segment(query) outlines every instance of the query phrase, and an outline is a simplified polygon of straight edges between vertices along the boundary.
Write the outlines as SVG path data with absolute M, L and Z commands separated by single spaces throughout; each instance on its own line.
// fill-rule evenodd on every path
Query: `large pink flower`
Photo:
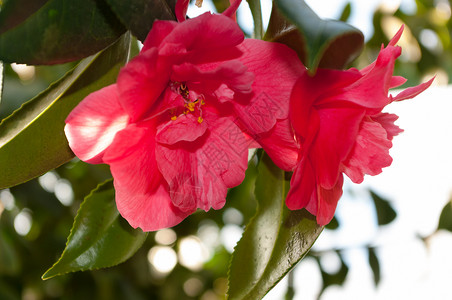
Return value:
M 338 201 L 342 194 L 343 172 L 355 183 L 361 183 L 365 174 L 374 175 L 381 173 L 383 167 L 390 166 L 392 159 L 389 154 L 393 137 L 403 131 L 393 123 L 398 118 L 395 114 L 382 113 L 382 109 L 391 102 L 412 98 L 426 89 L 434 79 L 415 87 L 408 88 L 394 97 L 388 94 L 388 90 L 404 83 L 406 79 L 392 75 L 395 60 L 401 54 L 401 48 L 395 45 L 402 33 L 402 27 L 386 48 L 382 49 L 376 61 L 362 70 L 350 69 L 345 71 L 320 69 L 313 78 L 305 73 L 298 80 L 292 92 L 290 117 L 300 148 L 299 161 L 295 169 L 291 182 L 291 188 L 286 200 L 287 206 L 291 209 L 305 208 L 317 217 L 318 225 L 324 225 L 330 222 L 333 217 Z
M 180 15 L 184 15 L 179 6 L 178 12 L 180 23 L 171 21 L 155 21 L 139 55 L 122 69 L 116 83 L 89 95 L 71 112 L 66 121 L 65 132 L 71 148 L 80 159 L 90 163 L 105 163 L 110 165 L 116 192 L 116 201 L 119 212 L 133 226 L 149 231 L 175 225 L 197 209 L 219 209 L 224 205 L 227 189 L 236 186 L 243 180 L 247 162 L 248 148 L 257 143 L 263 146 L 280 167 L 289 170 L 295 166 L 298 152 L 288 120 L 289 100 L 293 85 L 304 68 L 293 51 L 284 45 L 250 39 L 244 40 L 244 36 L 238 25 L 226 15 L 214 15 L 207 13 L 189 20 L 181 20 Z

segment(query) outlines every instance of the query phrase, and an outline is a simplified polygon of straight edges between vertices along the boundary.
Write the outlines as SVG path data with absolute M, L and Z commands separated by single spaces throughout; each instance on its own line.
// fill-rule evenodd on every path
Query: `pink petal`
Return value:
M 152 28 L 143 44 L 142 52 L 146 51 L 151 48 L 155 47 L 159 47 L 164 39 L 178 26 L 178 23 L 173 21 L 167 21 L 155 20 L 152 26 Z M 176 6 L 180 2 L 182 1 L 177 1 Z
M 205 120 L 209 125 L 209 134 L 193 143 L 186 143 L 180 147 L 167 147 L 163 145 L 158 145 L 156 151 L 157 159 L 160 170 L 169 185 L 171 198 L 174 204 L 182 210 L 200 208 L 207 211 L 211 208 L 218 209 L 224 206 L 227 189 L 242 183 L 247 165 L 247 142 L 243 134 L 232 121 L 227 118 L 218 118 L 211 114 L 205 114 Z
M 382 168 L 388 166 L 392 163 L 392 159 L 389 154 L 389 150 L 392 146 L 392 142 L 388 138 L 388 133 L 382 126 L 382 125 L 368 118 L 363 120 L 353 149 L 347 159 L 343 163 L 343 168 L 345 173 L 354 183 L 362 183 L 365 174 L 376 175 L 382 172 Z
M 337 93 L 337 98 L 352 102 L 364 107 L 381 109 L 386 105 L 390 103 L 390 99 L 388 97 L 388 91 L 391 85 L 392 76 L 395 59 L 399 56 L 401 51 L 400 47 L 395 47 L 389 46 L 382 50 L 372 68 L 360 79 Z
M 392 141 L 393 137 L 397 135 L 402 132 L 404 131 L 394 124 L 394 123 L 398 118 L 398 116 L 394 114 L 385 113 L 381 113 L 376 115 L 371 116 L 371 119 L 381 124 L 382 127 L 386 130 L 387 134 L 387 139 L 391 141 Z
M 222 14 L 225 16 L 229 17 L 235 21 L 236 21 L 236 12 L 241 2 L 241 0 L 230 0 L 230 5 Z
M 254 138 L 262 147 L 270 157 L 275 164 L 280 168 L 287 171 L 292 171 L 297 163 L 299 148 L 294 138 L 294 134 L 288 119 L 278 120 L 275 125 L 270 131 L 254 137 Z
M 148 123 L 148 126 L 142 127 L 131 125 L 117 134 L 114 141 L 106 153 L 104 157 L 105 162 L 110 164 L 111 171 L 114 178 L 114 182 L 116 193 L 116 201 L 118 209 L 122 216 L 134 227 L 139 227 L 145 231 L 151 231 L 173 226 L 179 223 L 189 214 L 194 211 L 182 211 L 173 205 L 166 190 L 166 184 L 158 169 L 155 157 L 155 148 L 154 133 Z
M 174 226 L 178 224 L 192 212 L 185 212 L 180 210 L 173 205 L 166 189 L 162 184 L 155 191 L 142 194 L 139 193 L 131 194 L 127 186 L 123 186 L 117 181 L 115 181 L 116 202 L 118 210 L 123 217 L 128 221 L 131 226 L 135 228 L 139 227 L 144 231 L 154 231 Z
M 330 222 L 334 216 L 338 201 L 342 195 L 343 191 L 342 192 L 343 180 L 343 176 L 342 173 L 339 177 L 337 182 L 334 187 L 330 189 L 326 189 L 321 186 L 317 186 L 318 204 L 318 209 L 316 214 L 317 218 L 317 222 L 320 226 L 324 226 Z
M 435 78 L 435 76 L 428 81 L 414 87 L 410 87 L 404 90 L 394 97 L 392 97 L 392 101 L 400 101 L 413 98 L 428 88 L 432 83 Z
M 310 156 L 312 160 L 313 166 L 316 171 L 318 183 L 325 189 L 332 189 L 337 183 L 339 177 L 340 165 L 346 158 L 355 144 L 355 140 L 358 133 L 360 124 L 365 112 L 363 109 L 355 108 L 331 108 L 327 109 L 322 109 L 318 110 L 320 124 L 316 139 L 310 151 Z
M 176 3 L 175 10 L 176 18 L 178 22 L 182 22 L 186 20 L 186 16 L 188 8 L 189 2 L 191 1 L 187 0 L 177 0 Z
M 199 55 L 207 54 L 211 51 L 235 46 L 242 42 L 244 38 L 244 35 L 239 26 L 234 21 L 227 17 L 222 15 L 212 15 L 211 13 L 207 12 L 195 18 L 189 19 L 179 24 L 165 39 L 165 43 L 180 44 L 189 52 Z M 197 52 L 202 52 L 198 54 Z
M 292 210 L 296 210 L 304 208 L 308 206 L 308 205 L 313 208 L 312 210 L 316 212 L 317 210 L 317 203 L 316 180 L 316 175 L 312 165 L 310 161 L 305 157 L 303 157 L 295 169 L 291 179 L 290 189 L 286 198 L 286 204 L 288 208 Z
M 255 77 L 252 87 L 253 91 L 252 97 L 246 96 L 238 98 L 234 105 L 237 114 L 249 132 L 256 134 L 268 131 L 275 125 L 277 119 L 284 119 L 288 118 L 290 93 L 298 77 L 306 71 L 295 52 L 287 46 L 277 43 L 272 43 L 259 40 L 247 39 L 239 46 L 243 53 L 240 59 L 250 72 L 254 73 Z
M 206 89 L 205 85 L 209 86 L 212 91 L 216 90 L 223 84 L 233 91 L 244 93 L 248 93 L 252 92 L 251 85 L 254 79 L 253 73 L 247 72 L 247 68 L 238 60 L 229 60 L 231 61 L 226 61 L 220 64 L 213 64 L 197 66 L 192 64 L 186 63 L 179 65 L 173 67 L 172 80 L 182 82 L 191 82 L 195 83 L 198 82 L 199 88 Z
M 171 145 L 176 143 L 180 141 L 187 141 L 189 142 L 194 141 L 200 137 L 206 132 L 207 128 L 207 122 L 204 121 L 200 123 L 198 122 L 198 118 L 190 114 L 178 116 L 176 120 L 171 120 L 158 126 L 157 129 L 156 141 L 163 144 Z
M 396 44 L 399 40 L 402 34 L 404 29 L 404 25 L 402 23 L 402 25 L 394 36 L 390 41 L 388 45 L 389 46 L 395 46 Z
M 116 134 L 128 125 L 129 117 L 119 104 L 117 86 L 113 84 L 90 94 L 70 113 L 66 120 L 65 133 L 71 148 L 77 157 L 86 162 L 93 163 L 103 163 L 102 158 L 106 149 L 110 146 Z
M 153 48 L 147 51 L 142 52 L 131 61 L 120 71 L 117 82 L 120 98 L 121 105 L 131 117 L 131 121 L 135 122 L 143 118 L 148 114 L 151 107 L 160 96 L 167 86 L 169 82 L 169 77 L 170 67 L 158 63 L 157 49 Z

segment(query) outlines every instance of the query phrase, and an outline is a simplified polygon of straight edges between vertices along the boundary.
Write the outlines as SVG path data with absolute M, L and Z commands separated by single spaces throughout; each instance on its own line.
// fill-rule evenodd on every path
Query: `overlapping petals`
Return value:
M 286 46 L 262 41 L 245 40 L 242 31 L 231 18 L 239 2 L 235 2 L 225 15 L 214 15 L 207 13 L 192 19 L 185 20 L 187 1 L 180 1 L 177 8 L 178 22 L 168 21 L 155 21 L 139 55 L 121 70 L 116 83 L 85 98 L 66 120 L 66 133 L 71 147 L 78 157 L 88 162 L 109 164 L 113 175 L 118 210 L 131 225 L 147 231 L 173 226 L 198 209 L 222 208 L 226 198 L 227 189 L 238 185 L 244 179 L 249 148 L 258 145 L 263 146 L 281 167 L 289 171 L 296 165 L 298 150 L 288 118 L 290 92 L 296 80 L 305 70 L 295 53 Z
M 384 107 L 394 101 L 413 98 L 431 85 L 433 79 L 417 86 L 408 88 L 394 97 L 388 94 L 389 89 L 405 83 L 405 78 L 392 75 L 395 61 L 402 51 L 396 44 L 402 33 L 402 27 L 386 48 L 382 49 L 376 61 L 361 71 L 354 69 L 344 71 L 332 70 L 319 70 L 313 78 L 304 73 L 298 80 L 292 92 L 290 117 L 296 137 L 300 144 L 298 163 L 295 168 L 286 202 L 290 209 L 298 209 L 305 208 L 317 217 L 318 224 L 324 225 L 330 222 L 334 215 L 337 203 L 342 194 L 343 172 L 355 183 L 362 182 L 365 174 L 376 175 L 382 172 L 382 168 L 389 166 L 392 162 L 389 152 L 393 137 L 402 131 L 394 123 L 398 116 L 381 112 Z

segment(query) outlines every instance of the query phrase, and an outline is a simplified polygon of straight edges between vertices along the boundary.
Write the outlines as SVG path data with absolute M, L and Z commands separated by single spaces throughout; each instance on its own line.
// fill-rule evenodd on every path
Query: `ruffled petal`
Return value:
M 334 216 L 337 204 L 343 192 L 342 188 L 343 184 L 343 177 L 342 173 L 339 177 L 337 182 L 334 187 L 330 189 L 326 189 L 319 185 L 317 186 L 318 204 L 318 208 L 316 213 L 314 213 L 308 209 L 312 213 L 317 216 L 316 220 L 319 225 L 323 226 L 327 224 L 331 221 Z
M 173 72 L 171 76 L 173 81 L 184 82 L 191 82 L 193 87 L 198 90 L 204 90 L 207 92 L 212 93 L 216 90 L 223 84 L 233 91 L 243 93 L 250 93 L 252 90 L 251 86 L 254 79 L 253 73 L 247 72 L 247 68 L 238 60 L 231 60 L 218 64 L 208 64 L 196 66 L 192 64 L 186 63 L 179 65 L 173 67 Z
M 294 136 L 290 123 L 288 119 L 278 120 L 275 125 L 270 131 L 254 137 L 255 139 L 262 147 L 270 157 L 275 164 L 280 168 L 287 171 L 292 171 L 297 164 L 299 148 Z
M 236 98 L 234 102 L 234 107 L 237 114 L 249 132 L 253 134 L 259 134 L 270 130 L 276 123 L 276 119 L 284 119 L 288 118 L 290 94 L 293 87 L 299 76 L 306 71 L 295 52 L 287 46 L 277 43 L 273 43 L 252 39 L 246 39 L 239 47 L 244 54 L 238 59 L 248 68 L 248 71 L 254 73 L 255 77 L 252 87 L 253 92 L 251 96 L 245 95 Z
M 380 109 L 391 102 L 388 96 L 388 91 L 391 86 L 392 76 L 395 61 L 402 51 L 400 47 L 389 46 L 381 51 L 373 67 L 367 71 L 364 76 L 352 84 L 337 92 L 337 99 L 342 99 L 369 108 L 376 108 Z
M 167 191 L 166 184 L 158 170 L 155 158 L 155 144 L 152 131 L 149 127 L 139 127 L 131 124 L 128 128 L 118 133 L 114 141 L 104 156 L 105 160 L 110 166 L 114 180 L 114 184 L 116 192 L 116 202 L 118 209 L 121 214 L 130 224 L 134 228 L 140 227 L 143 231 L 152 231 L 173 226 L 179 223 L 193 211 L 182 211 L 173 205 Z
M 163 144 L 171 145 L 176 143 L 180 141 L 186 141 L 190 142 L 194 141 L 200 137 L 206 132 L 207 128 L 207 122 L 202 121 L 201 124 L 196 117 L 190 114 L 178 116 L 176 120 L 172 120 L 158 126 L 157 129 L 156 141 Z
M 169 66 L 165 66 L 158 62 L 157 49 L 153 48 L 147 51 L 142 52 L 126 65 L 120 72 L 118 76 L 117 83 L 121 105 L 131 117 L 131 121 L 135 122 L 145 117 L 149 113 L 152 106 L 166 88 L 169 82 L 169 74 L 171 70 Z
M 180 144 L 180 147 L 171 147 L 163 145 L 158 145 L 156 151 L 157 159 L 160 170 L 169 185 L 170 195 L 173 203 L 182 210 L 188 210 L 199 208 L 207 211 L 211 208 L 218 209 L 224 206 L 227 189 L 237 185 L 243 181 L 247 163 L 247 142 L 243 134 L 229 118 L 217 118 L 211 114 L 206 114 L 205 120 L 209 125 L 209 133 L 194 142 Z
M 208 54 L 209 51 L 236 46 L 243 41 L 244 35 L 237 23 L 225 16 L 207 12 L 195 18 L 189 19 L 181 23 L 166 37 L 165 42 L 166 43 L 183 45 L 183 48 L 189 53 L 195 54 L 199 51 Z
M 65 133 L 71 148 L 77 157 L 86 162 L 95 164 L 103 162 L 102 158 L 105 151 L 111 144 L 116 134 L 128 125 L 129 117 L 119 104 L 117 86 L 114 84 L 92 93 L 85 98 L 69 115 L 66 120 Z
M 289 209 L 294 210 L 305 208 L 308 206 L 310 206 L 311 213 L 317 211 L 317 200 L 316 181 L 316 177 L 315 172 L 311 163 L 306 157 L 303 157 L 295 169 L 291 179 L 290 189 L 286 198 L 286 204 Z
M 364 119 L 360 127 L 356 142 L 348 158 L 343 163 L 343 170 L 348 177 L 355 183 L 361 183 L 364 179 L 364 174 L 372 175 L 376 175 L 382 172 L 382 168 L 388 166 L 392 163 L 392 159 L 389 154 L 389 150 L 392 146 L 392 142 L 388 138 L 388 133 L 379 123 L 368 118 Z
M 393 102 L 394 101 L 400 101 L 413 98 L 428 88 L 432 83 L 435 78 L 435 76 L 428 81 L 419 85 L 412 87 L 407 88 L 394 97 L 391 96 Z
M 337 183 L 339 176 L 341 162 L 345 160 L 353 147 L 365 112 L 365 109 L 355 108 L 342 108 L 337 108 L 322 109 L 318 111 L 320 122 L 319 128 L 316 139 L 310 150 L 310 156 L 312 160 L 313 166 L 316 171 L 318 183 L 325 189 L 332 189 Z
M 155 20 L 153 24 L 152 23 L 152 28 L 145 40 L 143 44 L 143 48 L 140 50 L 143 52 L 154 47 L 159 47 L 163 41 L 178 25 L 178 23 L 173 21 L 167 21 Z M 177 1 L 176 6 L 180 2 L 184 1 Z
M 398 116 L 394 114 L 385 113 L 381 113 L 376 115 L 371 116 L 372 120 L 378 123 L 386 130 L 387 134 L 387 139 L 391 141 L 392 141 L 393 137 L 397 135 L 402 132 L 404 131 L 396 125 L 394 123 L 398 118 Z

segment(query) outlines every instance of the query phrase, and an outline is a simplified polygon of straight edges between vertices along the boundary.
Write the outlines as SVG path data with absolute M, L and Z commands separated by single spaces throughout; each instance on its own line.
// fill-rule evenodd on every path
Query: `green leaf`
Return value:
M 341 253 L 342 252 L 336 251 L 341 263 L 340 269 L 335 273 L 329 273 L 324 270 L 323 270 L 322 266 L 318 257 L 316 258 L 318 263 L 319 263 L 319 267 L 321 271 L 322 281 L 323 279 L 323 285 L 320 296 L 327 287 L 333 285 L 343 285 L 347 276 L 349 269 L 345 262 Z
M 381 277 L 380 272 L 380 266 L 378 258 L 373 247 L 368 247 L 368 256 L 369 264 L 371 268 L 373 273 L 374 281 L 375 285 L 378 285 L 380 281 Z
M 269 24 L 269 28 L 273 30 L 266 38 L 287 44 L 295 50 L 305 65 L 310 71 L 313 74 L 317 68 L 325 68 L 342 69 L 349 65 L 361 53 L 364 43 L 364 38 L 362 33 L 357 29 L 345 23 L 335 20 L 324 20 L 318 17 L 304 1 L 300 0 L 274 0 L 281 13 L 296 27 L 291 27 L 286 23 L 282 22 L 277 16 L 273 18 L 276 25 Z
M 248 3 L 252 14 L 254 27 L 254 33 L 253 38 L 260 39 L 262 39 L 263 35 L 262 13 L 261 4 L 260 0 L 247 0 Z
M 5 9 L 0 10 L 0 19 L 7 23 L 19 14 L 20 25 L 16 21 L 6 26 L 8 30 L 0 34 L 0 60 L 9 63 L 13 62 L 31 64 L 53 64 L 77 60 L 93 54 L 113 43 L 118 37 L 124 33 L 125 29 L 107 5 L 103 0 L 51 0 L 44 4 L 40 1 L 26 9 L 23 15 L 20 15 L 23 8 L 28 6 L 30 1 L 17 1 L 10 0 L 4 4 Z M 23 2 L 28 3 L 19 6 Z
M 106 0 L 112 10 L 124 25 L 128 29 L 141 41 L 144 41 L 147 35 L 150 30 L 155 19 L 164 20 L 175 20 L 174 10 L 176 1 L 174 0 L 136 0 L 132 1 L 116 0 Z
M 452 232 L 452 198 L 444 207 L 440 215 L 438 226 L 438 230 L 442 229 L 447 230 Z
M 380 196 L 374 192 L 370 190 L 370 194 L 372 199 L 373 199 L 376 210 L 377 217 L 378 223 L 381 227 L 381 225 L 386 225 L 390 223 L 395 219 L 397 214 L 391 206 L 388 200 L 384 199 Z
M 1 103 L 3 92 L 3 81 L 4 83 L 3 74 L 3 64 L 4 63 L 0 62 L 0 103 Z
M 115 197 L 112 180 L 108 180 L 99 186 L 86 197 L 79 210 L 76 217 L 65 248 L 60 258 L 42 277 L 43 280 L 70 272 L 89 270 L 103 268 L 113 266 L 123 262 L 130 258 L 143 244 L 147 236 L 141 229 L 133 229 L 120 215 L 116 208 Z
M 109 48 L 95 55 L 84 60 L 62 78 L 36 97 L 29 101 L 0 123 L 0 189 L 19 184 L 38 176 L 72 159 L 74 156 L 67 143 L 64 133 L 64 121 L 72 109 L 85 97 L 92 92 L 115 82 L 119 69 L 127 61 L 130 44 L 130 35 L 126 34 Z
M 228 275 L 229 285 L 228 295 L 229 299 L 260 299 L 296 265 L 307 253 L 324 228 L 317 225 L 314 217 L 305 210 L 291 211 L 285 206 L 285 199 L 289 186 L 289 181 L 285 179 L 285 173 L 273 164 L 267 155 L 263 155 L 258 167 L 259 172 L 256 182 L 255 194 L 258 201 L 258 207 L 256 215 L 251 219 L 234 251 Z
M 351 4 L 352 3 L 348 2 L 343 9 L 343 10 L 339 18 L 340 21 L 345 22 L 348 20 L 351 14 Z
M 31 15 L 41 8 L 49 0 L 35 0 L 31 1 L 27 0 L 5 0 L 2 5 L 1 0 L 0 2 L 1 9 L 0 18 L 0 34 L 18 25 L 28 18 Z

